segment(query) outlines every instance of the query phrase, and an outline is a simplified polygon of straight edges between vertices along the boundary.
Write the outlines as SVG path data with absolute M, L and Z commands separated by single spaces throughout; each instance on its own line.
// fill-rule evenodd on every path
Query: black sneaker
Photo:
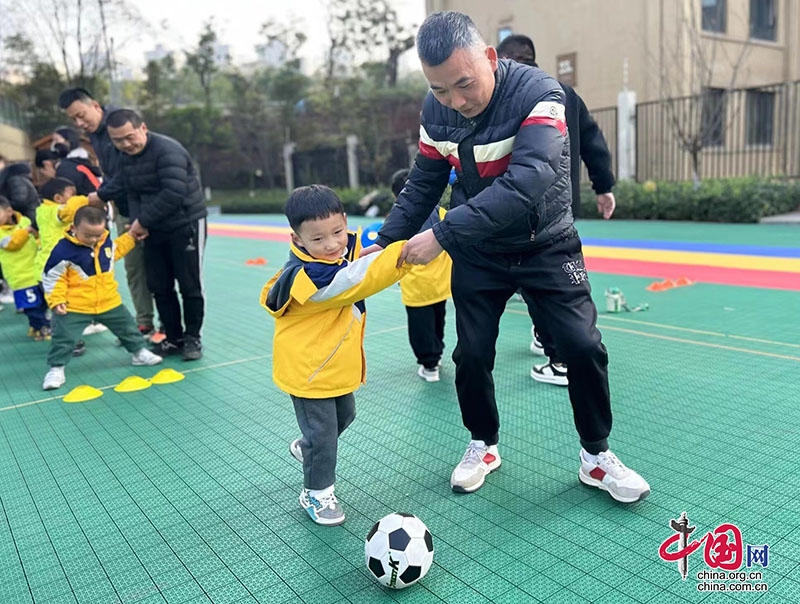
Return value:
M 191 336 L 185 336 L 182 351 L 182 357 L 184 361 L 198 360 L 198 359 L 202 358 L 202 345 L 199 337 Z
M 86 351 L 86 346 L 84 340 L 79 340 L 75 345 L 72 354 L 73 357 L 79 357 L 83 355 Z
M 152 352 L 162 357 L 179 355 L 182 350 L 182 346 L 168 340 L 163 340 L 157 344 L 153 344 L 151 348 Z

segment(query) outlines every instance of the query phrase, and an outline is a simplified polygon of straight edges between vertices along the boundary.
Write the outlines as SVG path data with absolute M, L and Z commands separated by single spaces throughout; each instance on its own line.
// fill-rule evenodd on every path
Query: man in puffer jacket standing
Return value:
M 497 58 L 495 48 L 486 45 L 473 21 L 464 14 L 449 11 L 430 14 L 417 33 L 417 49 L 430 89 L 422 108 L 419 151 L 408 180 L 374 245 L 362 252 L 366 254 L 411 235 L 400 261 L 424 265 L 446 250 L 453 260 L 452 293 L 455 306 L 458 341 L 453 357 L 456 364 L 456 387 L 464 424 L 471 433 L 471 443 L 450 477 L 453 491 L 469 493 L 482 487 L 486 475 L 499 467 L 499 420 L 492 374 L 500 319 L 508 299 L 520 288 L 536 299 L 541 321 L 547 325 L 562 359 L 569 367 L 569 392 L 580 443 L 579 480 L 607 492 L 618 501 L 629 503 L 642 499 L 651 492 L 648 483 L 610 452 L 607 440 L 612 424 L 607 368 L 608 356 L 596 326 L 597 315 L 572 214 L 569 143 L 565 120 L 564 93 L 557 81 L 540 70 Z M 451 208 L 442 221 L 415 236 L 447 185 L 451 166 L 457 170 L 458 182 L 451 194 Z

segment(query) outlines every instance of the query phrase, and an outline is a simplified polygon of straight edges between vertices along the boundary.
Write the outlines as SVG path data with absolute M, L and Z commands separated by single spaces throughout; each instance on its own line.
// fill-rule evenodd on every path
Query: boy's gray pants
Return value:
M 355 417 L 355 397 L 351 393 L 339 397 L 323 399 L 311 399 L 298 397 L 291 395 L 297 419 L 302 435 L 300 445 L 303 456 L 304 485 L 305 489 L 322 490 L 334 484 L 337 457 L 338 437 L 351 424 Z

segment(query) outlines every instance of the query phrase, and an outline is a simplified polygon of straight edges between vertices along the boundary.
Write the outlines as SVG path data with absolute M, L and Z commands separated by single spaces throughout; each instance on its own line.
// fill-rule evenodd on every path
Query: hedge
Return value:
M 647 182 L 642 184 L 629 181 L 619 182 L 614 189 L 617 205 L 614 217 L 620 219 L 721 222 L 756 222 L 763 217 L 790 212 L 800 207 L 800 183 L 781 179 L 749 177 L 732 179 L 704 180 L 697 188 L 690 182 Z M 256 213 L 281 213 L 288 194 L 283 190 L 257 190 L 252 195 L 247 191 L 218 191 L 213 191 L 211 205 L 220 206 L 222 212 L 227 214 Z M 372 189 L 344 189 L 336 189 L 348 213 L 359 214 L 356 203 Z M 582 190 L 581 218 L 599 218 L 591 189 L 585 186 Z M 449 188 L 444 197 L 449 198 Z
M 746 223 L 758 222 L 762 217 L 792 212 L 800 207 L 800 183 L 781 179 L 749 177 L 702 181 L 697 188 L 690 182 L 647 182 L 642 184 L 626 181 L 617 184 L 614 190 L 617 206 L 613 218 L 622 219 Z M 581 218 L 599 218 L 593 192 L 587 187 L 582 190 Z

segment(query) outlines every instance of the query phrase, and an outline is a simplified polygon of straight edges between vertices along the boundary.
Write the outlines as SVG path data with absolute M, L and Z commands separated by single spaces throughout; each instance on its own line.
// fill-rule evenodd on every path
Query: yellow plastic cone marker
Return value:
M 165 368 L 160 371 L 151 378 L 150 382 L 160 385 L 172 383 L 180 381 L 184 379 L 185 375 L 171 368 Z
M 82 385 L 76 387 L 63 397 L 63 401 L 67 403 L 79 403 L 95 399 L 103 395 L 103 391 L 87 385 Z
M 150 387 L 151 385 L 150 381 L 138 376 L 128 376 L 113 389 L 117 392 L 132 392 L 142 390 Z

